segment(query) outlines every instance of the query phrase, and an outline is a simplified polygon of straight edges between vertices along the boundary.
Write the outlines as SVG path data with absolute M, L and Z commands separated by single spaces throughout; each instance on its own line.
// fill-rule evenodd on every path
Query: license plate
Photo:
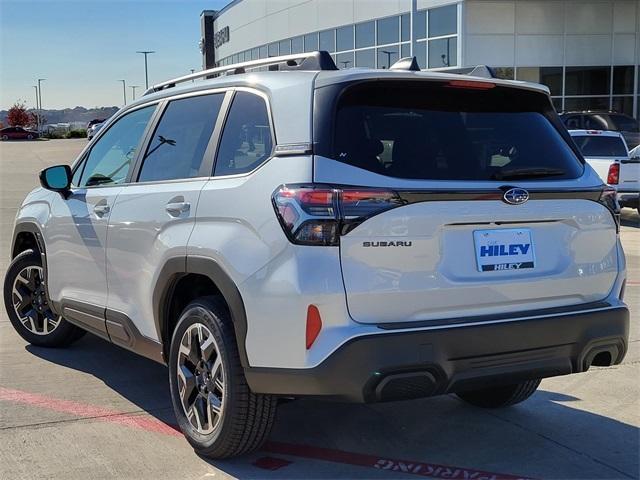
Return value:
M 495 230 L 477 230 L 473 232 L 477 267 L 480 272 L 529 269 L 534 268 L 535 263 L 534 248 L 530 229 L 497 229 Z

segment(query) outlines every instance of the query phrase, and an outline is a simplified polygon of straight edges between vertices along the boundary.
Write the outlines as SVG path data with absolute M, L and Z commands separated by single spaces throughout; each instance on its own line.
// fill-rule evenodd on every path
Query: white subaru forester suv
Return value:
M 392 401 L 452 393 L 473 404 L 488 407 L 510 406 L 531 396 L 543 378 L 621 363 L 627 349 L 629 314 L 624 302 L 625 258 L 619 241 L 616 196 L 587 164 L 555 112 L 546 87 L 526 83 L 420 71 L 413 59 L 403 59 L 390 70 L 338 69 L 325 51 L 255 61 L 204 71 L 158 85 L 110 119 L 71 166 L 53 166 L 40 173 L 41 187 L 28 194 L 17 215 L 3 299 L 16 332 L 33 345 L 57 347 L 71 344 L 86 331 L 166 365 L 175 415 L 184 435 L 199 453 L 220 459 L 258 448 L 273 424 L 279 397 L 310 396 L 360 402 Z

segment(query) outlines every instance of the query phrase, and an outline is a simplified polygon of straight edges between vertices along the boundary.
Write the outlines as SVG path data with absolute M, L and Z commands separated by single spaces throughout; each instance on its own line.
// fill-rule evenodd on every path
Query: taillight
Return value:
M 619 182 L 620 164 L 618 163 L 612 163 L 609 167 L 607 178 L 607 184 L 613 185 L 617 185 Z
M 619 232 L 620 224 L 620 206 L 617 197 L 617 191 L 615 188 L 606 186 L 602 191 L 598 202 L 605 206 L 611 213 L 613 217 L 616 224 L 616 231 Z
M 293 243 L 306 245 L 335 246 L 339 245 L 339 237 L 348 232 L 367 218 L 405 203 L 397 193 L 388 189 L 367 188 L 337 187 L 326 185 L 283 185 L 273 193 L 273 202 L 277 216 L 287 236 Z

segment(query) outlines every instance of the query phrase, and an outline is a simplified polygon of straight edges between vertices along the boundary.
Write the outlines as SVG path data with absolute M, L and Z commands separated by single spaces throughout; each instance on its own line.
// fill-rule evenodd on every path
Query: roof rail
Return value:
M 305 53 L 293 54 L 243 62 L 228 65 L 204 70 L 163 82 L 155 85 L 146 90 L 143 95 L 145 95 L 174 87 L 178 84 L 188 82 L 197 79 L 211 77 L 211 76 L 240 74 L 244 73 L 249 69 L 263 67 L 269 67 L 274 70 L 299 70 L 303 71 L 334 70 L 338 69 L 329 53 L 325 51 L 314 51 Z

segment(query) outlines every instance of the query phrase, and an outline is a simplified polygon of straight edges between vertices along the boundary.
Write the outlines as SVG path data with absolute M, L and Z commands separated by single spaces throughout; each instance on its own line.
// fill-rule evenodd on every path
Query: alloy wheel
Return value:
M 207 326 L 200 323 L 196 323 L 189 326 L 181 338 L 177 361 L 178 389 L 182 406 L 185 414 L 192 426 L 201 434 L 209 434 L 214 431 L 219 424 L 224 412 L 224 401 L 225 381 L 220 351 L 212 333 Z
M 47 335 L 51 333 L 60 325 L 61 317 L 52 312 L 48 302 L 44 281 L 44 275 L 42 267 L 38 266 L 28 266 L 21 270 L 14 280 L 12 292 L 12 297 L 14 310 L 24 327 L 32 333 L 38 335 Z

